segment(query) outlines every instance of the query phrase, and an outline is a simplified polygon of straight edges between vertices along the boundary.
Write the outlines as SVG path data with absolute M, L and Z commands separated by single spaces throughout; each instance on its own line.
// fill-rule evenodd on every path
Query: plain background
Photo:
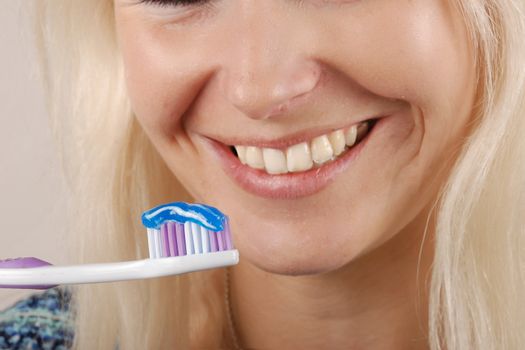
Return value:
M 66 207 L 66 189 L 61 175 L 56 148 L 52 140 L 40 82 L 39 82 L 29 19 L 23 8 L 25 1 L 3 1 L 0 13 L 0 194 L 0 259 L 11 257 L 34 256 L 55 264 L 66 263 L 62 238 L 66 234 L 63 222 L 63 212 Z M 17 300 L 37 291 L 0 289 L 0 310 L 9 306 Z

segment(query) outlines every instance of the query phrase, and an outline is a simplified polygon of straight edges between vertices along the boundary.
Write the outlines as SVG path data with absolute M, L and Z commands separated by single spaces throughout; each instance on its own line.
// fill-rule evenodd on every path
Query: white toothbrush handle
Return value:
M 209 269 L 229 266 L 237 264 L 239 260 L 238 249 L 201 254 L 121 262 L 63 266 L 47 266 L 31 268 L 0 268 L 0 285 L 8 287 L 13 286 L 53 285 L 76 284 L 110 282 L 128 280 L 143 279 L 180 274 Z

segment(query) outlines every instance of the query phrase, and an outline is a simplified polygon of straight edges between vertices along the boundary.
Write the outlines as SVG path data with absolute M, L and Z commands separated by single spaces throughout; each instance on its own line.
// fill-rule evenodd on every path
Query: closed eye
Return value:
M 159 7 L 174 7 L 193 6 L 202 4 L 207 2 L 209 0 L 141 0 L 140 3 Z

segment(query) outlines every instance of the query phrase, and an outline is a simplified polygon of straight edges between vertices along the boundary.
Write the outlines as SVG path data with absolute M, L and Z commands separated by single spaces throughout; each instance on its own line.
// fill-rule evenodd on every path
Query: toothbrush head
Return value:
M 145 212 L 142 216 L 142 221 L 147 229 L 149 253 L 151 259 L 179 256 L 210 253 L 234 249 L 230 230 L 228 217 L 215 208 L 201 204 L 192 204 L 181 202 L 175 202 L 156 207 Z

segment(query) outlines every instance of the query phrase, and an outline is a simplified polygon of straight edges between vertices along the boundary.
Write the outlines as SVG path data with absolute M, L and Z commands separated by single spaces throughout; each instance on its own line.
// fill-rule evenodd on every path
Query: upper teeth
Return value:
M 308 142 L 303 142 L 291 146 L 284 150 L 272 148 L 261 148 L 253 146 L 248 146 L 236 145 L 235 148 L 240 161 L 244 164 L 256 169 L 263 169 L 270 174 L 283 174 L 289 172 L 299 172 L 308 170 L 316 165 L 320 165 L 340 155 L 347 149 L 353 146 L 369 130 L 366 121 L 352 126 L 346 129 L 340 129 L 327 134 L 316 137 Z

